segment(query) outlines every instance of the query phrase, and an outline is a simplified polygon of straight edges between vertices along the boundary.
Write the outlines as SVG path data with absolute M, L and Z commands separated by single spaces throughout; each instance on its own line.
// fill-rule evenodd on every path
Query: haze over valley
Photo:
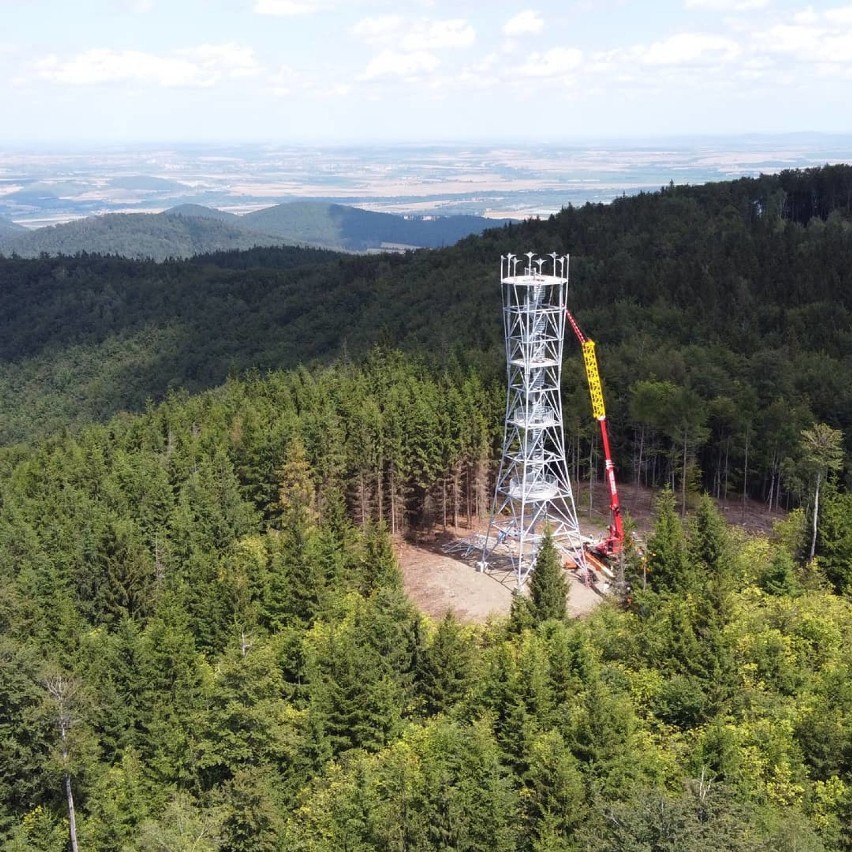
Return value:
M 580 140 L 558 144 L 476 144 L 339 146 L 233 145 L 153 145 L 86 147 L 61 151 L 45 145 L 0 150 L 0 215 L 31 229 L 92 215 L 119 212 L 159 212 L 181 204 L 198 204 L 241 215 L 287 201 L 315 200 L 404 215 L 468 215 L 516 219 L 548 215 L 569 204 L 608 201 L 621 195 L 654 190 L 670 183 L 693 184 L 845 161 L 852 151 L 852 135 L 790 134 L 641 140 Z

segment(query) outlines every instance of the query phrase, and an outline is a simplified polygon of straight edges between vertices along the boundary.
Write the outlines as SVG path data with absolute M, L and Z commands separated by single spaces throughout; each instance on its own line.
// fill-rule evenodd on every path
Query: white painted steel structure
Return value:
M 511 255 L 501 257 L 501 277 L 507 374 L 507 401 L 502 455 L 488 532 L 482 547 L 480 569 L 487 569 L 499 554 L 509 558 L 521 589 L 534 566 L 536 554 L 545 528 L 549 528 L 558 548 L 583 565 L 582 546 L 573 495 L 566 462 L 560 382 L 566 315 L 569 257 L 553 254 L 542 259 L 531 252 L 522 257 Z

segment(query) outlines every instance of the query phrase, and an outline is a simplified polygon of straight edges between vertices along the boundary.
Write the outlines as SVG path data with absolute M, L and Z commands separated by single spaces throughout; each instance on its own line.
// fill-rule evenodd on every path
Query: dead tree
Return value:
M 70 837 L 72 852 L 78 852 L 75 808 L 71 783 L 69 733 L 76 721 L 73 711 L 75 700 L 79 687 L 79 681 L 58 672 L 44 677 L 43 685 L 55 709 L 55 717 L 60 733 L 60 747 L 68 812 Z

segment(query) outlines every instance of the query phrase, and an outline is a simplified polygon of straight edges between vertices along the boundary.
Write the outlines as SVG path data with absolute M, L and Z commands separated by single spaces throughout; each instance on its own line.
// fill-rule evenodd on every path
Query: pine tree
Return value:
M 285 827 L 284 806 L 276 783 L 278 779 L 269 767 L 248 766 L 239 770 L 222 788 L 223 807 L 222 838 L 224 847 L 232 852 L 277 852 L 282 849 L 281 842 Z
M 649 580 L 652 590 L 659 592 L 681 592 L 691 590 L 695 585 L 695 578 L 687 557 L 686 544 L 682 524 L 676 508 L 675 498 L 672 490 L 666 489 L 659 496 L 656 503 L 656 517 L 653 532 L 648 541 L 648 560 Z
M 156 797 L 144 778 L 143 768 L 136 754 L 132 749 L 127 749 L 118 764 L 105 769 L 97 779 L 87 798 L 88 806 L 88 817 L 82 830 L 82 844 L 85 848 L 96 849 L 100 852 L 123 852 L 131 843 L 136 833 L 138 825 L 150 816 L 150 809 Z
M 783 547 L 777 547 L 773 552 L 765 569 L 759 577 L 759 583 L 762 589 L 772 595 L 785 596 L 794 596 L 801 591 L 795 572 L 795 562 L 787 550 Z
M 312 524 L 316 518 L 316 493 L 312 478 L 312 472 L 302 440 L 297 433 L 291 439 L 288 445 L 284 463 L 279 472 L 279 492 L 278 499 L 281 516 L 282 528 L 294 523 L 302 526 Z
M 698 572 L 695 606 L 691 621 L 701 652 L 701 667 L 706 689 L 718 701 L 722 701 L 735 684 L 735 664 L 732 649 L 723 629 L 733 617 L 731 599 L 734 580 L 733 555 L 726 526 L 711 498 L 703 495 L 691 525 L 688 550 L 693 570 Z
M 369 594 L 380 587 L 397 588 L 402 588 L 402 579 L 398 563 L 394 553 L 390 537 L 384 524 L 371 526 L 367 534 L 365 544 L 365 553 L 362 565 L 362 579 L 361 590 L 363 594 Z
M 49 765 L 46 758 L 55 739 L 55 726 L 52 718 L 41 711 L 43 697 L 37 682 L 41 662 L 32 648 L 20 646 L 7 637 L 0 637 L 0 838 L 11 827 L 13 815 L 29 811 L 52 785 L 56 769 Z M 67 827 L 62 840 L 67 841 Z
M 445 711 L 458 701 L 470 687 L 473 668 L 472 649 L 470 641 L 466 639 L 454 614 L 450 610 L 440 623 L 434 637 L 421 656 L 416 673 L 417 688 L 424 701 L 425 712 L 430 715 Z
M 687 555 L 691 571 L 698 572 L 697 585 L 709 583 L 720 586 L 722 590 L 728 589 L 733 573 L 733 556 L 725 522 L 708 494 L 704 494 L 700 500 L 690 527 L 687 549 Z
M 837 592 L 843 595 L 852 589 L 852 526 L 849 521 L 852 510 L 852 496 L 848 493 L 839 493 L 834 485 L 830 483 L 823 488 L 824 497 L 818 525 L 818 563 Z
M 144 733 L 139 742 L 140 754 L 158 780 L 165 783 L 177 783 L 188 786 L 196 781 L 196 755 L 193 743 L 196 715 L 204 705 L 205 691 L 204 663 L 197 651 L 188 616 L 176 594 L 166 593 L 160 601 L 157 611 L 140 638 L 138 654 L 142 694 L 140 698 L 140 725 Z
M 560 556 L 549 531 L 544 534 L 537 556 L 530 584 L 530 603 L 533 620 L 538 624 L 551 619 L 564 620 L 567 614 L 568 585 Z
M 558 732 L 551 730 L 532 741 L 528 761 L 529 767 L 523 779 L 526 794 L 523 798 L 527 834 L 535 850 L 567 848 L 558 844 L 570 841 L 574 829 L 582 824 L 586 811 L 583 781 L 577 762 Z

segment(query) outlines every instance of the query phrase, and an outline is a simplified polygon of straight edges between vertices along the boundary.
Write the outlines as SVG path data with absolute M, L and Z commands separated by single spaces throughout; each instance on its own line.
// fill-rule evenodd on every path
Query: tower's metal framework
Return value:
M 555 254 L 542 258 L 529 251 L 524 258 L 510 254 L 501 258 L 501 277 L 507 374 L 507 399 L 502 455 L 487 536 L 483 545 L 480 566 L 487 569 L 500 555 L 509 559 L 520 589 L 530 575 L 544 530 L 548 527 L 558 548 L 582 565 L 582 545 L 566 460 L 560 382 L 566 314 L 569 257 Z

